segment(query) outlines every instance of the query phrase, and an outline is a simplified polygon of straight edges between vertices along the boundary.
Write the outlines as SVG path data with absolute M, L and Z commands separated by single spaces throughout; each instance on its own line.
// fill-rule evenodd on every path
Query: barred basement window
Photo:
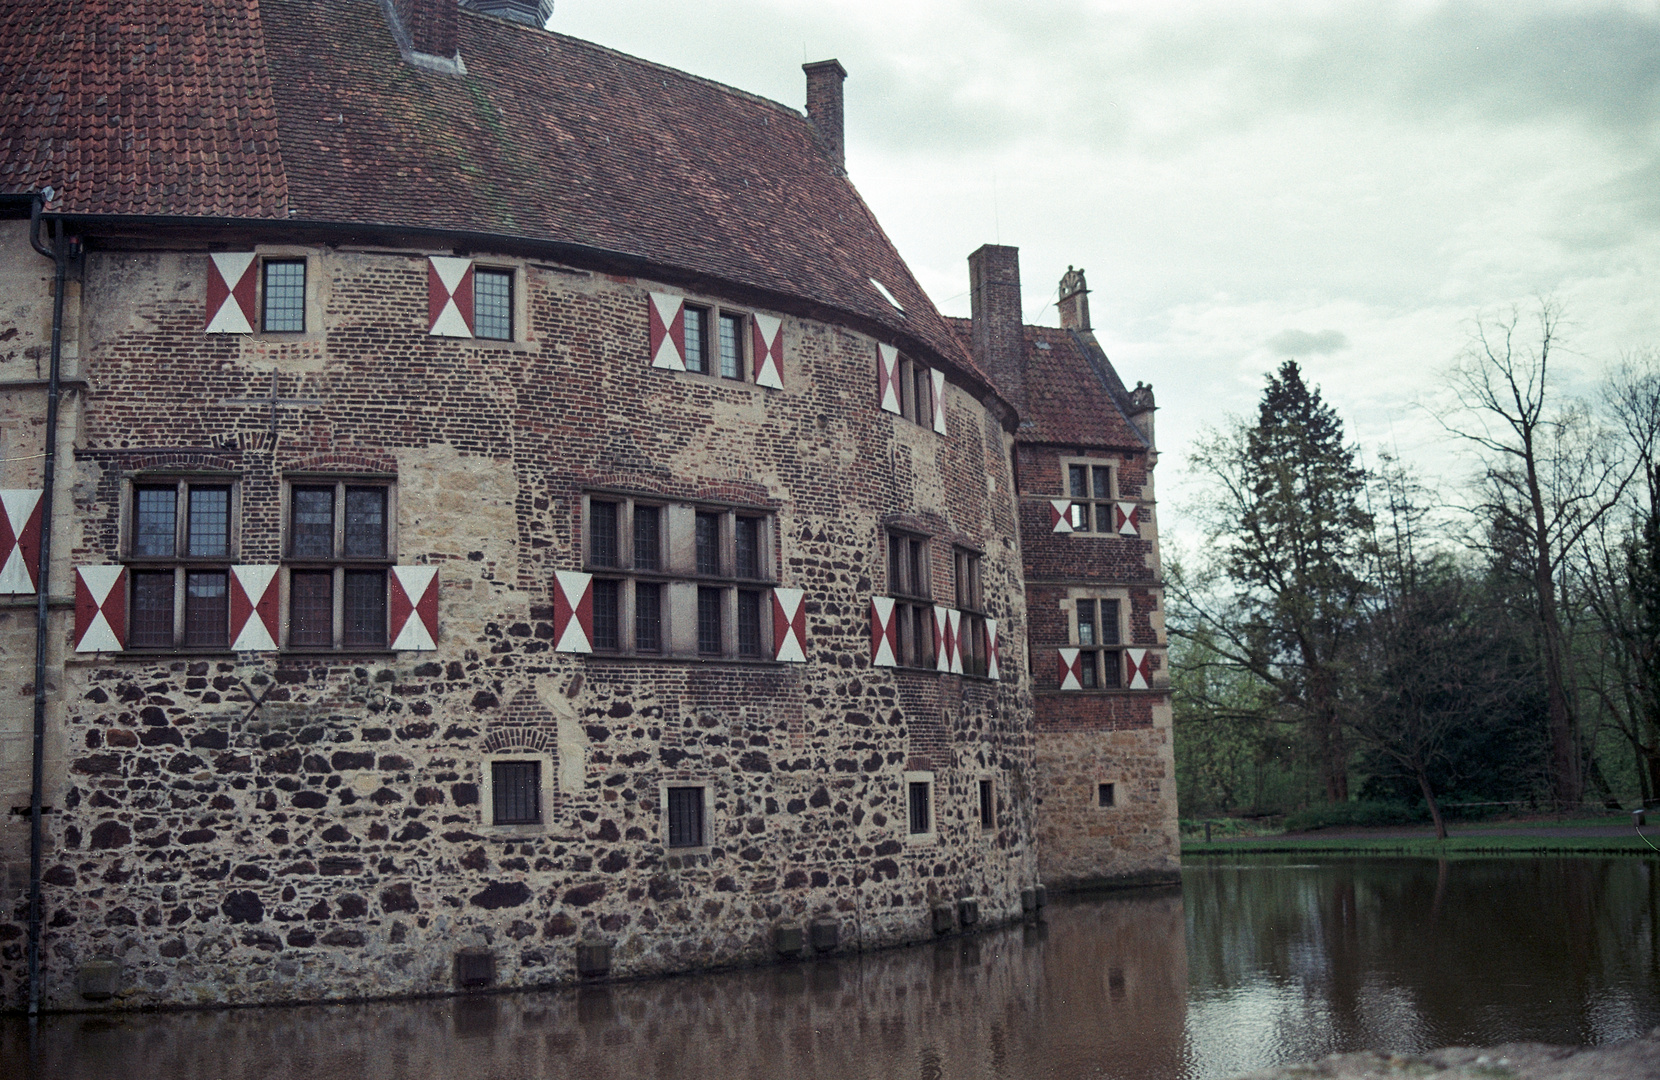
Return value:
M 1099 783 L 1098 788 L 1098 806 L 1103 808 L 1115 806 L 1115 783 Z
M 1072 500 L 1070 523 L 1075 532 L 1096 532 L 1109 535 L 1113 533 L 1112 522 L 1112 470 L 1110 466 L 1082 464 L 1068 464 L 1068 493 Z
M 895 599 L 894 616 L 899 643 L 897 660 L 900 666 L 934 668 L 936 660 L 931 579 L 932 575 L 929 541 L 923 537 L 891 532 L 888 536 L 888 593 Z
M 493 825 L 541 823 L 540 762 L 533 760 L 496 760 L 491 763 L 492 779 Z
M 723 378 L 739 381 L 746 380 L 747 364 L 748 317 L 742 314 L 709 307 L 685 304 L 682 309 L 685 348 L 684 357 L 686 370 L 703 374 L 717 374 Z
M 1080 683 L 1083 689 L 1117 689 L 1121 683 L 1122 660 L 1118 649 L 1101 647 L 1120 644 L 1120 601 L 1113 599 L 1078 599 L 1076 603 L 1076 643 L 1080 648 Z
M 388 482 L 292 478 L 288 482 L 288 528 L 285 563 L 288 587 L 287 647 L 292 649 L 383 648 L 387 646 L 388 576 L 393 560 L 393 486 Z
M 474 335 L 478 338 L 498 340 L 513 340 L 513 272 L 509 270 L 474 268 Z
M 263 262 L 263 308 L 261 329 L 266 332 L 301 332 L 305 331 L 306 265 L 305 259 L 273 260 Z
M 978 784 L 979 794 L 979 814 L 980 826 L 982 830 L 992 830 L 995 826 L 995 809 L 993 781 L 989 779 L 981 779 Z
M 671 786 L 666 789 L 666 809 L 668 844 L 669 848 L 694 847 L 702 846 L 706 843 L 705 822 L 705 788 L 701 786 Z
M 176 479 L 136 482 L 132 490 L 127 546 L 130 581 L 128 648 L 226 648 L 229 643 L 229 569 L 233 552 L 233 523 L 237 502 L 237 485 L 226 478 L 207 481 Z
M 771 654 L 772 632 L 763 586 L 773 582 L 772 518 L 741 509 L 654 502 L 624 494 L 595 493 L 585 497 L 586 568 L 593 572 L 593 648 L 601 652 L 711 658 L 762 658 Z
M 931 783 L 923 781 L 910 781 L 908 785 L 909 832 L 913 835 L 932 833 L 931 798 Z

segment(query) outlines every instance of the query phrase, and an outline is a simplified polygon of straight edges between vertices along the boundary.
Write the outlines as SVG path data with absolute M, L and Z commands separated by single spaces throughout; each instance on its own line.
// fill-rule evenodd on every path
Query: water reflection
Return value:
M 572 1077 L 586 1080 L 790 1078 L 1213 1078 L 1361 1046 L 1400 1050 L 1515 1039 L 1594 1043 L 1641 1034 L 1660 1023 L 1652 862 L 1630 859 L 1469 861 L 1357 860 L 1322 866 L 1268 860 L 1190 865 L 1182 889 L 1059 900 L 1044 922 L 929 947 L 743 972 L 552 992 L 389 1004 L 139 1015 L 45 1017 L 32 1059 L 21 1019 L 0 1020 L 0 1076 L 165 1078 L 419 1078 Z

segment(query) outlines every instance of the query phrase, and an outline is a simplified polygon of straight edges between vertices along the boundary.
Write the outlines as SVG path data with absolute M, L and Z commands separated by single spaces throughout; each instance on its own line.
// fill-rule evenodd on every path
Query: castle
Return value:
M 1125 388 L 1092 333 L 1082 271 L 1062 279 L 1059 329 L 1023 325 L 1016 249 L 989 245 L 971 255 L 972 319 L 940 316 L 845 175 L 840 64 L 806 64 L 806 113 L 541 28 L 549 12 L 520 0 L 10 1 L 0 23 L 0 796 L 0 994 L 5 1008 L 103 1008 L 364 998 L 650 974 L 882 947 L 1023 917 L 1055 887 L 1173 879 L 1178 854 L 1149 388 Z

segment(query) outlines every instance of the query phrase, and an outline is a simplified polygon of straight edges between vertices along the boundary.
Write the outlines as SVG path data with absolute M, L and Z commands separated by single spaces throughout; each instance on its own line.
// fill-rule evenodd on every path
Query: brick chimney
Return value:
M 1060 281 L 1058 306 L 1062 328 L 1088 332 L 1091 328 L 1084 271 L 1070 267 Z
M 1025 351 L 1018 255 L 1018 247 L 984 245 L 969 256 L 973 355 L 977 363 L 992 379 L 1004 397 L 1020 411 L 1025 409 L 1024 384 Z
M 433 66 L 429 60 L 451 61 L 458 56 L 457 39 L 458 0 L 382 0 L 382 5 L 389 15 L 395 37 L 406 60 L 414 60 L 422 66 Z
M 838 173 L 845 173 L 845 156 L 843 106 L 843 82 L 848 74 L 836 59 L 831 59 L 802 65 L 807 78 L 806 99 L 806 115 L 826 152 L 830 155 Z

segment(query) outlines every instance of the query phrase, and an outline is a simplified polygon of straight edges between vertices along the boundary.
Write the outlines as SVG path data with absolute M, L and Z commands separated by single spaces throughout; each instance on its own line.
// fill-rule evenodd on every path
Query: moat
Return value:
M 148 1014 L 43 1016 L 32 1053 L 22 1017 L 0 1018 L 0 1075 L 44 1078 L 397 1077 L 483 1080 L 494 1077 L 737 1078 L 1208 1078 L 1359 1048 L 1404 1052 L 1515 1040 L 1591 1045 L 1639 1036 L 1660 1025 L 1660 902 L 1653 859 L 1349 859 L 1317 863 L 1261 857 L 1187 861 L 1181 888 L 1053 898 L 1042 922 L 919 947 L 763 969 L 544 992 L 409 1002 Z

